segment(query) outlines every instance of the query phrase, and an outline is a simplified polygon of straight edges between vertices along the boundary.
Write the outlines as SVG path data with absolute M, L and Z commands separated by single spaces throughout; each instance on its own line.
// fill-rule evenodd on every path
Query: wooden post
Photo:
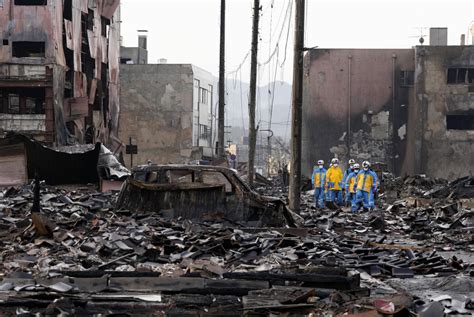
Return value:
M 303 66 L 304 46 L 305 0 L 295 0 L 296 7 L 295 22 L 295 33 L 294 52 L 293 75 L 292 98 L 292 119 L 291 142 L 291 165 L 289 195 L 289 206 L 292 211 L 299 212 L 300 208 L 301 165 L 302 141 L 302 108 L 303 86 Z
M 260 0 L 254 0 L 254 10 L 252 36 L 251 63 L 250 93 L 249 114 L 249 146 L 248 169 L 248 180 L 249 184 L 253 185 L 254 175 L 254 164 L 255 160 L 256 140 L 255 115 L 256 103 L 256 92 L 257 70 L 257 63 L 258 41 L 258 29 L 260 9 Z
M 218 117 L 218 152 L 217 154 L 219 158 L 224 157 L 225 135 L 225 122 L 224 118 L 225 114 L 225 9 L 225 0 L 221 0 L 220 25 L 220 55 L 219 78 L 219 94 Z

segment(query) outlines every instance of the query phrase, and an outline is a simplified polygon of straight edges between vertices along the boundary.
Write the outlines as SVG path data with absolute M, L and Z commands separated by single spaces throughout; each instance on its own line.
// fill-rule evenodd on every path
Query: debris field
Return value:
M 115 209 L 118 194 L 114 192 L 101 193 L 93 186 L 41 186 L 40 199 L 41 215 L 32 214 L 34 184 L 5 188 L 0 195 L 0 242 L 2 277 L 0 284 L 0 310 L 3 316 L 30 315 L 102 315 L 122 314 L 132 316 L 220 316 L 224 315 L 271 316 L 337 316 L 415 316 L 472 315 L 474 311 L 473 251 L 474 209 L 474 186 L 472 177 L 450 183 L 421 176 L 402 179 L 384 175 L 382 192 L 378 198 L 378 209 L 372 212 L 353 214 L 345 207 L 332 210 L 315 209 L 311 191 L 303 195 L 302 225 L 298 227 L 264 228 L 250 227 L 221 220 L 203 222 L 165 218 L 152 212 Z M 286 189 L 275 180 L 272 184 L 259 187 L 257 191 L 286 199 Z

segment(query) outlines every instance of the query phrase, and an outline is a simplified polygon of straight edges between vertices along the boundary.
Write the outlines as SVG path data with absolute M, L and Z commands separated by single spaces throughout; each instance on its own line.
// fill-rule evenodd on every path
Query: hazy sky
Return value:
M 468 33 L 469 24 L 474 18 L 474 0 L 468 0 L 329 0 L 307 0 L 306 47 L 337 48 L 407 48 L 417 45 L 421 27 L 448 27 L 448 44 L 459 45 L 461 33 Z M 209 71 L 217 77 L 219 62 L 219 28 L 220 0 L 122 0 L 122 26 L 123 46 L 137 46 L 137 29 L 148 29 L 149 63 L 156 63 L 159 58 L 166 58 L 169 63 L 192 63 Z M 287 48 L 286 62 L 284 62 L 285 50 L 288 29 L 285 17 L 289 17 L 288 3 L 293 0 L 260 0 L 263 7 L 260 24 L 259 62 L 265 65 L 259 67 L 260 71 L 259 81 L 262 85 L 274 78 L 291 82 L 294 8 L 291 14 L 291 26 Z M 227 0 L 226 42 L 226 72 L 236 70 L 250 50 L 253 0 Z M 249 81 L 249 66 L 250 56 L 239 71 L 228 75 L 229 79 L 242 76 L 243 81 Z M 275 53 L 269 64 L 265 64 L 270 55 L 270 51 Z M 279 49 L 274 49 L 280 34 Z M 423 34 L 428 35 L 430 30 L 424 29 Z

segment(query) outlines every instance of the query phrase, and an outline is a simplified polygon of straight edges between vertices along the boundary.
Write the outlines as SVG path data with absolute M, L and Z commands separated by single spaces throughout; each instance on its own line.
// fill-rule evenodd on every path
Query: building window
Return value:
M 449 68 L 447 74 L 447 83 L 450 84 L 459 84 L 474 83 L 474 68 Z
M 8 97 L 8 113 L 13 114 L 19 114 L 20 112 L 20 106 L 19 95 L 14 94 L 10 94 Z
M 199 138 L 202 139 L 207 140 L 209 136 L 209 127 L 207 125 L 199 124 Z
M 72 0 L 64 0 L 63 8 L 63 18 L 67 20 L 72 21 Z
M 414 71 L 401 71 L 400 74 L 400 86 L 403 87 L 413 87 L 414 83 Z
M 14 3 L 15 5 L 28 6 L 36 6 L 47 5 L 47 0 L 15 0 Z
M 13 57 L 45 57 L 45 42 L 33 42 L 20 41 L 16 42 L 12 42 L 12 53 Z
M 3 41 L 3 45 L 6 46 L 10 45 L 9 44 L 9 43 L 8 39 L 4 39 Z
M 454 114 L 450 115 L 446 115 L 446 125 L 448 130 L 474 130 L 474 114 L 458 114 L 452 115 Z
M 205 88 L 200 88 L 201 102 L 203 104 L 208 104 L 208 90 L 204 89 Z
M 104 17 L 101 17 L 101 35 L 107 38 L 109 33 L 110 21 L 110 20 Z

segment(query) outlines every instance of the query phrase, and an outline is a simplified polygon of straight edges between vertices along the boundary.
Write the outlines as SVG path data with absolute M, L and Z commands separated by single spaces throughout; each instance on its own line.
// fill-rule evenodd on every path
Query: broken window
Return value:
M 38 6 L 47 5 L 47 0 L 15 0 L 14 3 L 15 5 L 28 6 Z
M 447 83 L 450 84 L 459 84 L 472 83 L 474 79 L 474 68 L 449 68 L 447 74 Z
M 35 42 L 20 41 L 16 42 L 12 42 L 12 53 L 13 57 L 45 57 L 45 42 Z
M 446 116 L 446 121 L 447 129 L 450 130 L 474 130 L 474 114 L 452 114 Z
M 451 69 L 448 69 L 447 78 L 447 83 L 450 84 L 454 84 L 456 83 L 457 69 L 453 68 L 449 68 Z
M 457 83 L 466 83 L 466 79 L 467 69 L 465 68 L 460 68 L 458 69 L 457 78 Z
M 10 88 L 0 91 L 0 113 L 21 114 L 44 114 L 45 88 Z
M 193 175 L 193 171 L 185 170 L 170 170 L 166 172 L 166 177 L 169 183 L 192 183 L 194 178 Z
M 205 139 L 206 141 L 209 136 L 209 127 L 205 125 L 201 124 L 199 124 L 199 133 L 200 139 Z
M 413 87 L 414 83 L 414 71 L 401 71 L 400 74 L 400 86 L 403 87 Z
M 36 112 L 36 100 L 33 98 L 28 98 L 27 96 L 25 104 L 25 113 L 28 114 L 35 114 Z
M 88 13 L 86 18 L 87 20 L 87 30 L 93 30 L 94 22 L 94 11 L 90 9 L 88 9 Z
M 208 104 L 208 90 L 204 89 L 205 88 L 200 88 L 201 102 L 203 104 Z
M 110 20 L 104 17 L 101 17 L 101 35 L 105 37 L 108 37 L 109 32 Z
M 10 94 L 8 97 L 8 112 L 11 114 L 19 114 L 20 112 L 20 100 L 19 95 L 15 94 Z
M 63 13 L 63 18 L 68 20 L 71 21 L 72 21 L 72 0 L 64 0 L 63 8 L 64 6 Z
M 474 68 L 470 68 L 469 70 L 468 68 L 468 73 L 467 77 L 468 83 L 473 84 L 474 84 Z
M 225 175 L 224 175 L 220 172 L 214 172 L 206 171 L 201 173 L 202 183 L 207 184 L 224 185 L 226 193 L 232 193 L 232 185 L 226 177 Z

